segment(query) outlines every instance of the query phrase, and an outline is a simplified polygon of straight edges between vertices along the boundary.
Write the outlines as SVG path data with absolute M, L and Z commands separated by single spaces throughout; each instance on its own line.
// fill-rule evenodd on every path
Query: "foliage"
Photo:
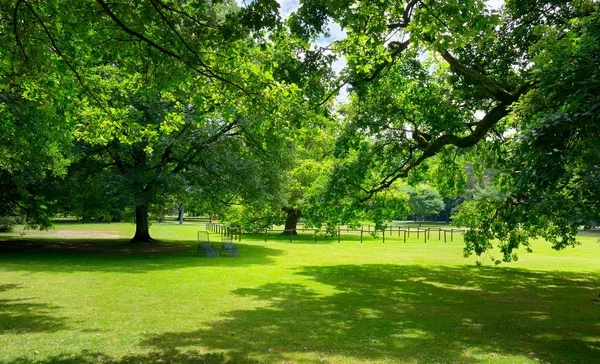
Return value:
M 505 175 L 504 185 L 509 195 L 503 199 L 498 199 L 489 207 L 496 206 L 492 211 L 482 209 L 482 219 L 464 216 L 463 222 L 477 228 L 472 233 L 472 246 L 467 246 L 467 252 L 485 250 L 490 238 L 501 238 L 505 261 L 514 259 L 512 251 L 521 245 L 529 246 L 527 238 L 541 236 L 550 241 L 555 249 L 576 245 L 575 235 L 579 227 L 589 228 L 598 224 L 600 207 L 597 181 L 600 163 L 598 111 L 600 88 L 595 76 L 600 68 L 600 49 L 597 41 L 600 34 L 599 14 L 595 12 L 588 17 L 571 19 L 565 28 L 558 28 L 545 25 L 535 29 L 544 37 L 535 47 L 537 51 L 530 76 L 538 87 L 532 89 L 516 104 L 510 118 L 510 125 L 515 129 L 513 135 L 505 142 L 505 158 L 496 164 Z
M 404 191 L 408 194 L 409 198 L 407 202 L 411 214 L 415 215 L 415 221 L 419 216 L 422 220 L 426 216 L 435 215 L 444 209 L 445 205 L 438 191 L 431 187 L 426 185 L 420 185 L 415 188 L 408 186 L 403 186 Z
M 72 148 L 61 151 L 69 156 L 61 171 L 53 167 L 54 178 L 34 197 L 41 198 L 56 195 L 50 202 L 63 210 L 67 208 L 85 218 L 102 216 L 107 219 L 134 216 L 139 230 L 133 240 L 148 240 L 147 217 L 153 209 L 158 212 L 173 200 L 194 197 L 204 200 L 203 205 L 215 210 L 217 205 L 229 205 L 244 202 L 270 206 L 281 204 L 280 187 L 290 154 L 290 133 L 303 123 L 306 116 L 305 102 L 296 84 L 274 76 L 281 72 L 281 65 L 291 65 L 296 55 L 292 50 L 303 44 L 297 42 L 288 44 L 285 29 L 280 27 L 275 2 L 258 2 L 241 9 L 233 1 L 199 2 L 180 2 L 153 0 L 147 2 L 127 1 L 115 4 L 102 1 L 49 1 L 35 4 L 22 0 L 12 6 L 3 5 L 4 37 L 9 46 L 2 58 L 9 69 L 19 69 L 16 79 L 21 82 L 32 76 L 38 83 L 33 84 L 42 95 L 52 95 L 44 83 L 60 85 L 60 92 L 52 96 L 53 109 L 37 111 L 40 119 L 63 123 L 62 134 Z M 8 91 L 17 96 L 1 110 L 22 109 L 17 101 L 33 93 L 10 86 Z M 57 180 L 65 174 L 67 164 L 69 173 L 64 183 Z M 319 86 L 323 73 L 312 77 Z M 15 118 L 7 118 L 11 125 L 18 124 Z M 49 102 L 38 96 L 36 104 Z M 23 115 L 26 120 L 34 120 L 35 115 Z M 49 140 L 55 143 L 60 139 L 52 135 Z M 23 141 L 32 137 L 24 132 Z
M 16 224 L 16 220 L 14 217 L 4 216 L 0 216 L 0 232 L 3 233 L 9 233 L 13 231 L 14 227 Z
M 598 69 L 598 4 L 593 1 L 508 1 L 498 10 L 487 7 L 485 1 L 417 1 L 362 2 L 352 6 L 334 1 L 304 3 L 295 20 L 311 33 L 325 32 L 329 17 L 340 24 L 347 33 L 347 37 L 331 46 L 349 62 L 340 82 L 352 86 L 349 104 L 342 109 L 344 117 L 343 130 L 336 144 L 337 165 L 322 196 L 342 221 L 354 221 L 400 181 L 414 185 L 426 181 L 440 188 L 447 197 L 460 195 L 466 176 L 462 171 L 466 161 L 475 160 L 485 169 L 497 171 L 496 184 L 504 198 L 481 198 L 466 206 L 459 220 L 472 230 L 467 235 L 466 253 L 484 254 L 491 246 L 491 240 L 499 239 L 504 261 L 514 260 L 517 248 L 538 235 L 550 240 L 556 250 L 574 244 L 574 234 L 579 226 L 589 227 L 599 221 L 598 177 Z

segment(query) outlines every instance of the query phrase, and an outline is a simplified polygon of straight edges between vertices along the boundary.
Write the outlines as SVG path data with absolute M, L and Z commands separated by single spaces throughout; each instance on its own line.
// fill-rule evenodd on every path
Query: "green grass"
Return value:
M 600 246 L 594 233 L 582 234 L 580 247 L 559 252 L 552 251 L 546 242 L 534 242 L 534 254 L 521 253 L 519 262 L 493 267 L 487 259 L 481 268 L 474 265 L 475 258 L 463 259 L 461 236 L 448 243 L 438 241 L 435 233 L 426 244 L 412 235 L 407 244 L 386 235 L 386 242 L 366 236 L 362 245 L 356 236 L 344 236 L 342 243 L 321 236 L 315 244 L 309 234 L 295 238 L 292 244 L 287 236 L 271 235 L 265 243 L 261 234 L 238 243 L 241 258 L 200 258 L 195 255 L 195 234 L 203 224 L 154 223 L 150 231 L 155 238 L 189 247 L 182 252 L 102 253 L 50 250 L 43 252 L 0 252 L 0 363 L 194 362 L 219 363 L 336 363 L 445 362 L 596 363 L 600 355 L 600 303 L 594 300 L 600 293 Z M 135 229 L 131 224 L 85 224 L 61 223 L 51 232 L 27 232 L 27 236 L 0 233 L 0 238 L 31 240 L 59 243 L 73 237 L 79 241 L 126 244 Z

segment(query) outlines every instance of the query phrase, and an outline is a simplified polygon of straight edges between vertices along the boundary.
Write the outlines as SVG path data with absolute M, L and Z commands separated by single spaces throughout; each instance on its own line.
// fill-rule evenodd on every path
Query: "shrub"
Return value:
M 17 222 L 15 218 L 14 217 L 4 216 L 0 216 L 0 232 L 5 233 L 12 232 L 14 227 L 15 226 Z

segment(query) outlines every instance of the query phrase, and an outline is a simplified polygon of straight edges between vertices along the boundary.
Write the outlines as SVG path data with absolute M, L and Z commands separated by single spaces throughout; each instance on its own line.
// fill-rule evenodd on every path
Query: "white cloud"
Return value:
M 341 28 L 339 24 L 335 23 L 331 23 L 328 25 L 330 37 L 321 37 L 315 40 L 315 44 L 316 46 L 325 48 L 330 46 L 332 42 L 340 40 L 346 38 L 346 32 Z M 346 66 L 346 62 L 344 57 L 340 57 L 333 63 L 332 67 L 335 72 L 339 75 L 340 71 Z
M 504 4 L 504 0 L 487 0 L 487 4 L 488 8 L 496 10 L 500 9 Z
M 316 40 L 316 45 L 323 47 L 327 46 L 334 41 L 340 40 L 346 38 L 346 33 L 340 26 L 340 25 L 334 22 L 330 22 L 328 25 L 328 29 L 329 37 L 321 37 Z
M 299 5 L 299 1 L 297 0 L 279 0 L 280 8 L 280 13 L 284 19 L 289 17 L 289 15 L 293 12 L 298 9 Z

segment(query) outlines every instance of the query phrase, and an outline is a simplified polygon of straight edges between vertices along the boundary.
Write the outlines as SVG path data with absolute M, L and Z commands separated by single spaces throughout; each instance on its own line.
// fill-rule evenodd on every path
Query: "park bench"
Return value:
M 198 247 L 197 254 L 198 256 L 202 255 L 208 257 L 214 258 L 219 256 L 216 249 L 210 244 L 209 236 L 207 232 L 205 233 L 205 237 L 200 238 L 202 234 L 203 236 L 203 232 L 198 232 L 197 236 L 198 238 Z
M 241 255 L 240 254 L 237 248 L 230 237 L 226 236 L 222 236 L 222 243 L 220 251 L 220 255 L 222 255 L 226 252 L 229 256 L 235 257 L 239 257 Z

